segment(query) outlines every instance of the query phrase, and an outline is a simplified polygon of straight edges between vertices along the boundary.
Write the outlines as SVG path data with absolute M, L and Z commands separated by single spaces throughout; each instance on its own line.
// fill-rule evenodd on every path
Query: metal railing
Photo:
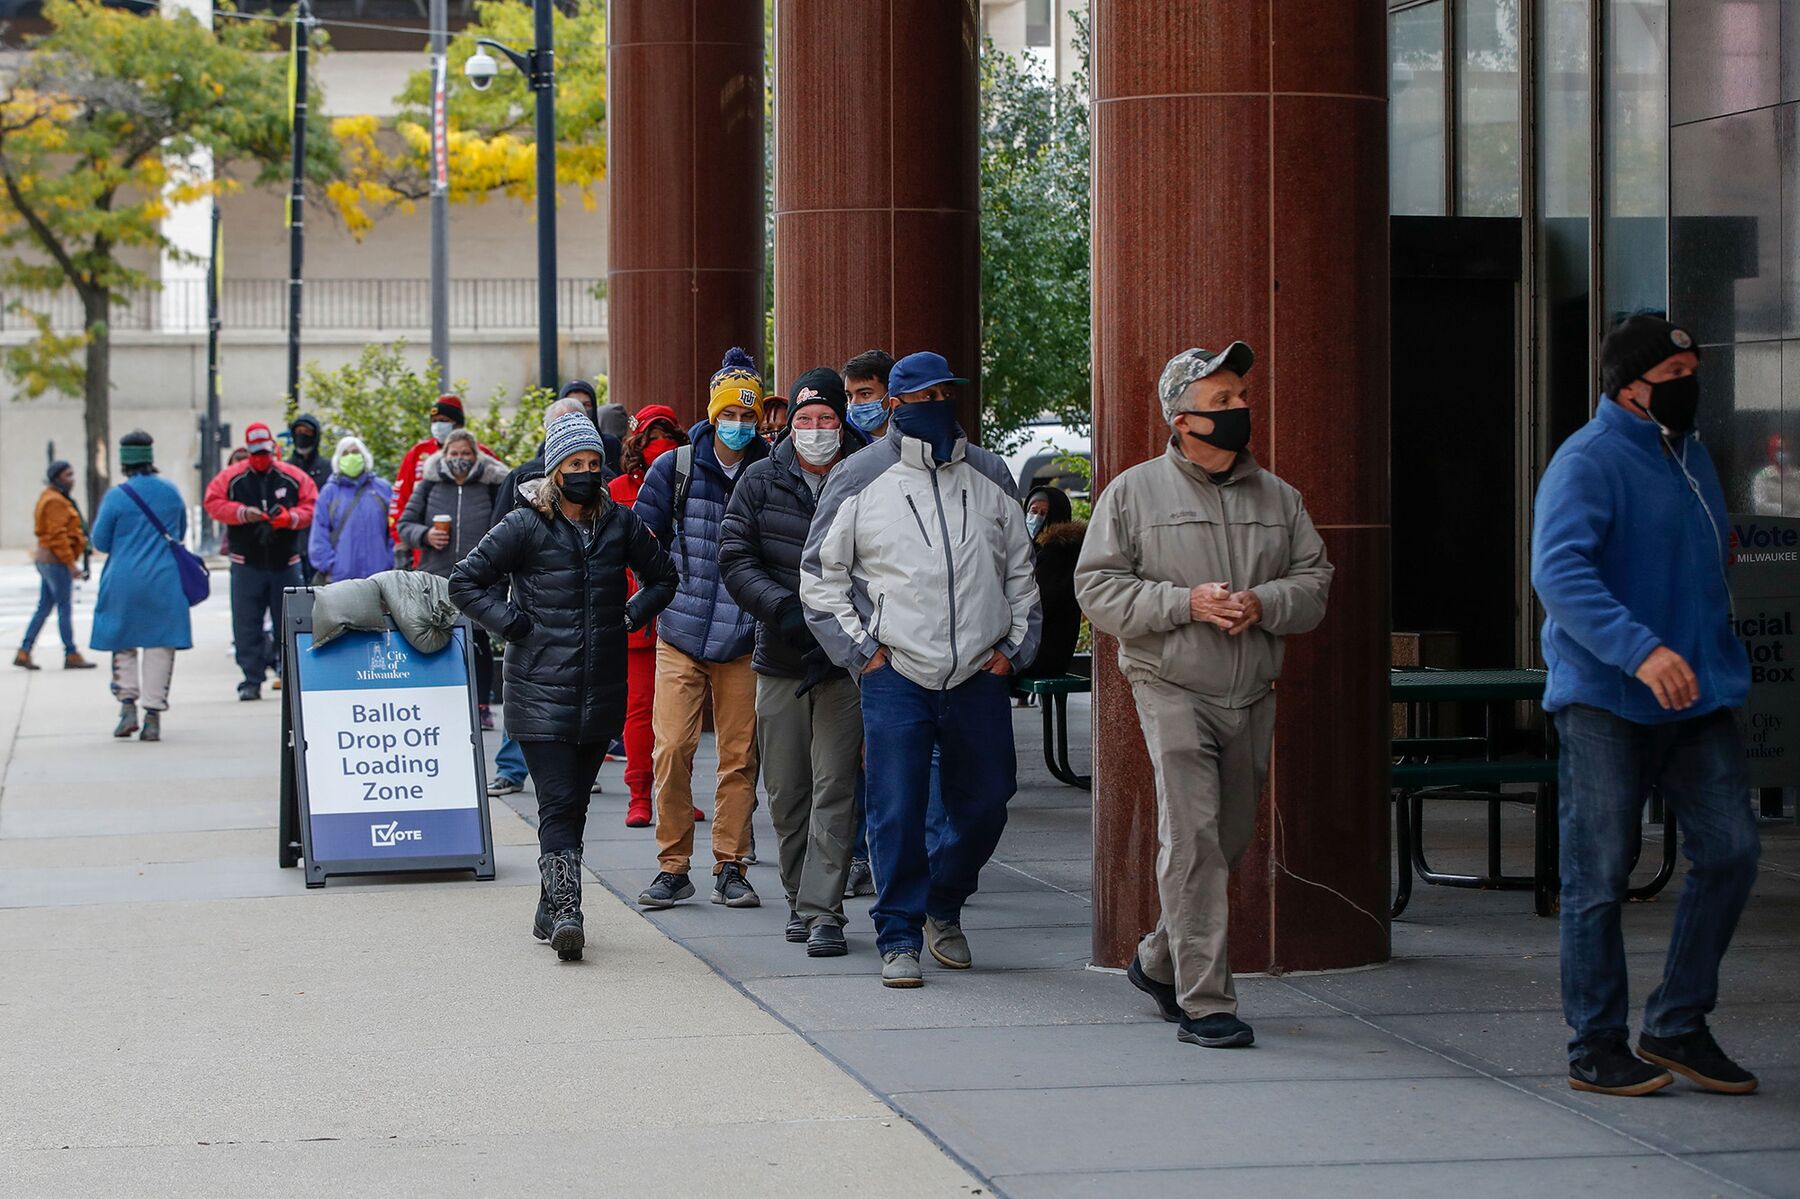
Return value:
M 429 330 L 430 324 L 430 279 L 307 279 L 303 293 L 303 332 L 337 330 L 384 332 Z M 449 289 L 449 326 L 456 331 L 535 331 L 537 320 L 537 281 L 533 278 L 451 279 Z M 205 330 L 206 300 L 205 280 L 176 280 L 157 288 L 138 288 L 115 297 L 111 323 L 113 330 L 192 333 Z M 283 331 L 287 326 L 288 287 L 285 279 L 226 279 L 221 294 L 221 322 L 223 330 Z M 73 290 L 53 293 L 0 293 L 0 333 L 34 330 L 33 321 L 13 304 L 49 315 L 52 328 L 60 332 L 78 331 L 83 325 L 82 307 Z M 605 305 L 594 278 L 558 279 L 558 328 L 567 331 L 593 331 L 605 325 Z

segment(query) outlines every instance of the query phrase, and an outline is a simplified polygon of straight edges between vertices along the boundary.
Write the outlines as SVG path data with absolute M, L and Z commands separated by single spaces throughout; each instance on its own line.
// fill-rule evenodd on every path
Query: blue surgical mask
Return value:
M 742 451 L 757 435 L 756 427 L 753 423 L 736 421 L 720 421 L 716 426 L 717 439 L 731 451 Z
M 873 433 L 883 425 L 888 419 L 884 402 L 876 399 L 875 401 L 852 403 L 847 406 L 847 418 L 860 430 L 866 433 Z
M 946 400 L 898 404 L 892 412 L 892 419 L 903 435 L 929 443 L 936 462 L 945 463 L 950 461 L 960 431 L 952 403 Z

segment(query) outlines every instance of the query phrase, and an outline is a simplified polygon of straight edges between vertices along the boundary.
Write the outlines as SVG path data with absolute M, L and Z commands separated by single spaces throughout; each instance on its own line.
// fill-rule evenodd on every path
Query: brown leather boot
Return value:
M 75 652 L 65 655 L 64 668 L 70 670 L 95 669 L 97 664 L 82 657 L 79 653 Z
M 15 653 L 14 666 L 30 670 L 39 670 L 39 666 L 33 662 L 30 650 L 20 649 Z

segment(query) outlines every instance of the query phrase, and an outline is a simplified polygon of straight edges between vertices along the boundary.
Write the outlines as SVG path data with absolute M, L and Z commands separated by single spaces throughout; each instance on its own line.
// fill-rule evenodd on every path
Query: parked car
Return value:
M 1091 465 L 1092 443 L 1090 434 L 1063 424 L 1051 417 L 1029 424 L 1017 449 L 1004 457 L 1022 496 L 1034 486 L 1046 484 L 1057 486 L 1075 497 L 1086 497 L 1089 492 L 1089 478 L 1070 468 L 1067 459 L 1079 459 Z

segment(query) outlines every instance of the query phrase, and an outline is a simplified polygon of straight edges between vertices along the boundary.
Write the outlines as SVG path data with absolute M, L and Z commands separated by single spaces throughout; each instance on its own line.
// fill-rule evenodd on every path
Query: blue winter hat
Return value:
M 546 430 L 543 458 L 546 475 L 554 473 L 559 466 L 573 454 L 585 450 L 604 455 L 604 449 L 598 432 L 592 421 L 584 413 L 567 413 L 551 423 Z
M 969 380 L 954 375 L 944 357 L 934 352 L 920 352 L 904 356 L 890 370 L 887 392 L 893 396 L 912 394 L 933 386 L 944 384 L 967 384 Z

